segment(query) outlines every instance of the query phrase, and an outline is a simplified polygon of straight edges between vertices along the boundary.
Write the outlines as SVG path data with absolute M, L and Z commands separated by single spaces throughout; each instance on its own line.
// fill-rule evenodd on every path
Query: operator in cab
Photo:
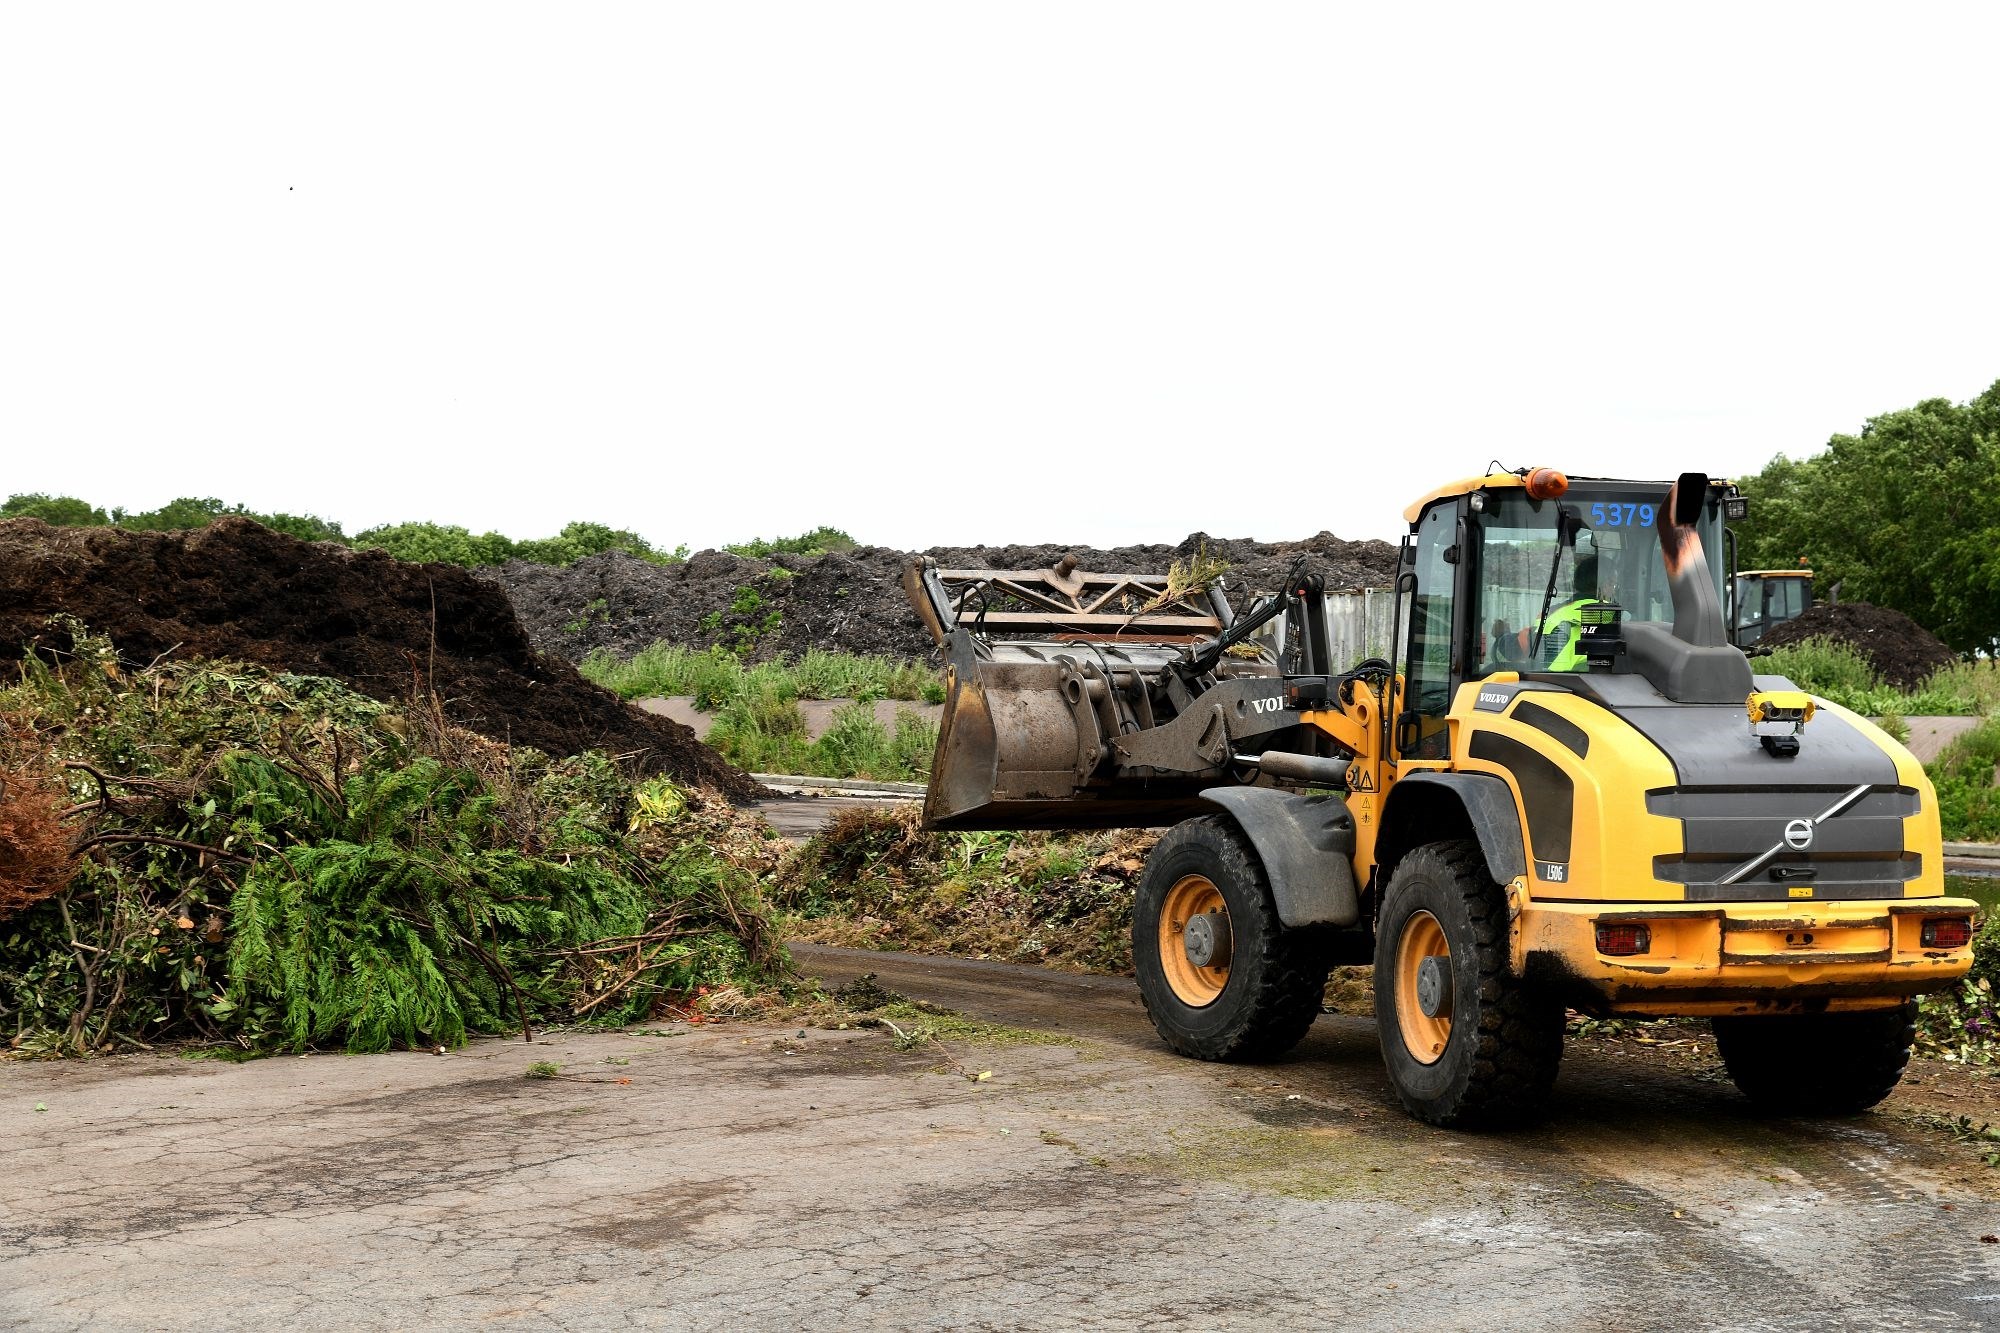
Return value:
M 1534 669 L 1552 672 L 1583 671 L 1588 663 L 1582 647 L 1582 617 L 1584 609 L 1600 600 L 1598 555 L 1594 552 L 1582 556 L 1575 562 L 1571 600 L 1549 612 L 1542 622 L 1540 646 L 1535 645 L 1531 627 L 1498 640 L 1501 659 L 1526 664 L 1532 659 L 1539 663 Z M 1496 635 L 1505 634 L 1504 625 L 1495 624 Z

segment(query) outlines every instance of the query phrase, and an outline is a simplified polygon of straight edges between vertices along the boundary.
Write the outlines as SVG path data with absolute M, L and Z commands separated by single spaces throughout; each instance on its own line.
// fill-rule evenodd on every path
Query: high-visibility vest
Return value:
M 1596 598 L 1580 598 L 1552 612 L 1544 621 L 1542 627 L 1544 653 L 1549 651 L 1549 642 L 1559 629 L 1567 626 L 1569 630 L 1567 637 L 1543 669 L 1554 672 L 1578 671 L 1584 669 L 1586 658 L 1582 649 L 1581 614 L 1584 607 L 1595 602 Z

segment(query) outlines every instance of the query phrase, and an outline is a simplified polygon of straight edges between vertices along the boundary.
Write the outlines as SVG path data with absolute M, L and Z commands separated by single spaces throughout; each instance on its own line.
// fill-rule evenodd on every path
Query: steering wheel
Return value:
M 1494 660 L 1512 665 L 1524 664 L 1528 659 L 1528 654 L 1521 644 L 1517 632 L 1512 630 L 1505 619 L 1496 617 L 1489 632 Z

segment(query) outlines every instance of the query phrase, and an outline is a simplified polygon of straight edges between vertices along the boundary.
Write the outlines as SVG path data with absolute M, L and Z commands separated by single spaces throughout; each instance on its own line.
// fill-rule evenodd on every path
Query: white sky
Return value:
M 1409 498 L 1498 459 L 1605 475 L 1741 474 L 1923 397 L 1969 398 L 2000 377 L 2000 6 L 1579 5 L 763 4 L 6 5 L 0 35 L 0 493 L 47 489 L 142 509 L 188 493 L 369 524 L 422 517 L 536 537 L 583 516 L 696 547 L 832 523 L 879 544 L 1174 541 L 1195 528 L 1229 536 L 1393 536 Z

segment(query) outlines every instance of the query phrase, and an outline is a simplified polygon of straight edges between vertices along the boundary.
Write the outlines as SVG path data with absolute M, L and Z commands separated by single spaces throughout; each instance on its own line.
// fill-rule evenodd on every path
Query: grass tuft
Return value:
M 1774 649 L 1752 661 L 1757 673 L 1786 676 L 1801 688 L 1848 709 L 1869 716 L 1964 716 L 1991 713 L 2000 703 L 2000 665 L 1993 662 L 1961 663 L 1941 669 L 1915 691 L 1900 691 L 1877 678 L 1866 659 L 1849 645 L 1822 637 Z

